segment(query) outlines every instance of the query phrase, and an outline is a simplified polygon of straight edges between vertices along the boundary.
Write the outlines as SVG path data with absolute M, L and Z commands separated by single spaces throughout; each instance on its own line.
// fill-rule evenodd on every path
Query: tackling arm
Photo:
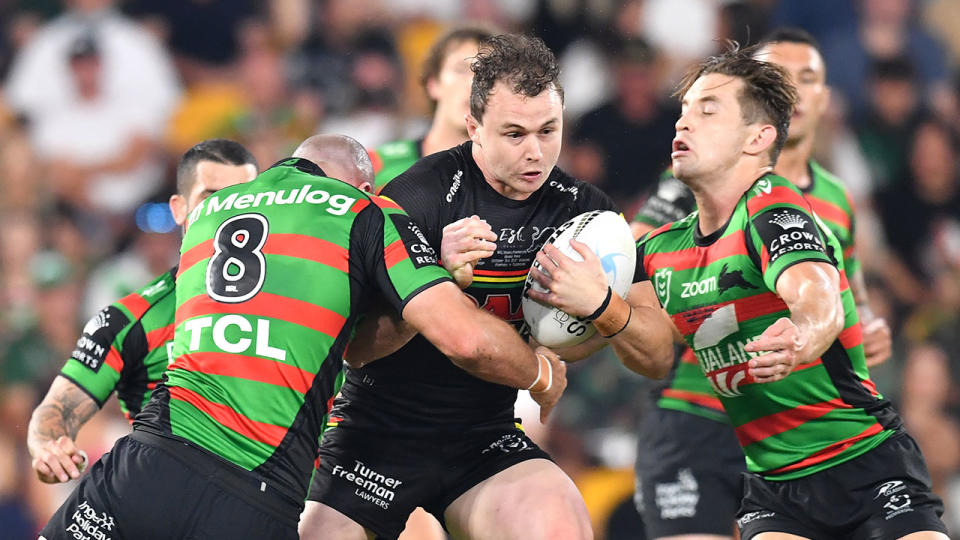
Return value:
M 80 428 L 100 409 L 94 400 L 71 381 L 61 376 L 57 376 L 41 404 L 34 410 L 28 427 L 27 442 L 29 451 L 32 457 L 32 466 L 40 480 L 47 483 L 65 482 L 73 478 L 79 477 L 81 467 L 87 458 L 74 442 Z

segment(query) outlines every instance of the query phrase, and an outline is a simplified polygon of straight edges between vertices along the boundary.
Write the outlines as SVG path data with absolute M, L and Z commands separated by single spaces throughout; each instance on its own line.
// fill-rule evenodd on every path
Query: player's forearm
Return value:
M 80 429 L 92 416 L 98 409 L 96 402 L 74 384 L 66 379 L 58 376 L 42 402 L 34 411 L 28 426 L 27 443 L 31 456 L 35 457 L 43 446 L 65 435 L 74 441 Z
M 613 348 L 619 359 L 628 369 L 648 377 L 659 379 L 664 377 L 669 372 L 672 361 L 673 331 L 660 310 L 645 305 L 633 306 L 616 297 L 607 309 L 594 323 L 599 333 Z
M 494 383 L 525 390 L 538 376 L 539 363 L 534 352 L 511 326 L 484 311 L 475 309 L 480 323 L 473 327 L 477 330 L 464 332 L 457 339 L 458 343 L 447 354 L 456 365 L 478 378 Z

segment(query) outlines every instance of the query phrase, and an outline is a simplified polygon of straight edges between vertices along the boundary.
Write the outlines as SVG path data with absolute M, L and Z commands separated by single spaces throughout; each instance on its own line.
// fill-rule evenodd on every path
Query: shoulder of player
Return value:
M 444 197 L 454 185 L 458 186 L 469 169 L 463 150 L 463 145 L 455 147 L 422 157 L 409 168 L 383 187 L 381 194 L 393 198 L 403 198 L 412 197 L 432 199 Z
M 121 310 L 129 319 L 128 324 L 131 324 L 143 318 L 145 314 L 156 306 L 162 304 L 166 298 L 175 298 L 175 289 L 176 267 L 158 276 L 139 289 L 117 300 L 111 305 Z
M 545 196 L 554 198 L 577 201 L 585 201 L 588 205 L 600 201 L 608 202 L 612 207 L 612 203 L 607 194 L 594 185 L 576 178 L 563 170 L 556 165 L 548 177 L 542 189 L 546 189 Z M 595 209 L 591 207 L 584 210 Z
M 668 239 L 674 235 L 688 233 L 690 229 L 696 222 L 698 212 L 695 210 L 684 218 L 676 221 L 664 224 L 650 231 L 640 238 L 638 242 L 645 243 L 657 238 L 659 240 Z
M 748 215 L 753 216 L 763 212 L 768 208 L 786 205 L 794 205 L 805 209 L 809 209 L 809 204 L 799 189 L 791 182 L 780 176 L 773 174 L 766 174 L 758 179 L 746 192 L 743 197 Z

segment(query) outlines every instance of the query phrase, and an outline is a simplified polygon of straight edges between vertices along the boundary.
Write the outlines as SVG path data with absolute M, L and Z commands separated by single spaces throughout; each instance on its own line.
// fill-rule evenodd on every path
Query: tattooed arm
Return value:
M 34 410 L 28 429 L 27 442 L 29 451 L 32 457 L 32 466 L 40 480 L 47 483 L 65 482 L 80 475 L 79 467 L 85 463 L 86 456 L 76 445 L 74 441 L 81 426 L 86 423 L 99 408 L 96 402 L 76 385 L 64 377 L 58 376 L 40 405 Z

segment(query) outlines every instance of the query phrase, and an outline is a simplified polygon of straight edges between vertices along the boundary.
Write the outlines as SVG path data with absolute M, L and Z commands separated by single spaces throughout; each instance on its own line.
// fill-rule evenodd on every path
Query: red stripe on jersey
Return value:
M 711 396 L 688 391 L 679 390 L 671 388 L 663 389 L 662 397 L 669 398 L 673 398 L 688 402 L 725 413 L 722 403 L 718 398 Z
M 213 239 L 208 239 L 196 245 L 181 255 L 177 278 L 187 270 L 200 261 L 213 256 L 214 252 Z
M 794 367 L 793 372 L 801 371 L 802 370 L 811 368 L 822 365 L 822 358 L 818 358 L 811 362 L 800 364 Z
M 883 429 L 880 424 L 876 423 L 863 432 L 848 439 L 837 442 L 816 453 L 805 459 L 790 465 L 769 471 L 763 474 L 770 475 L 774 475 L 783 473 L 808 467 L 827 460 L 841 453 L 858 441 L 880 433 Z
M 808 201 L 812 210 L 823 220 L 837 224 L 845 230 L 850 230 L 851 218 L 844 209 L 829 201 L 808 194 L 804 196 Z
M 346 273 L 349 269 L 349 254 L 347 249 L 326 240 L 306 235 L 291 233 L 276 233 L 268 236 L 263 252 L 268 254 L 294 257 L 312 261 L 331 267 Z
M 111 346 L 105 358 L 104 362 L 118 373 L 121 373 L 124 363 L 122 357 L 115 347 Z
M 861 380 L 862 386 L 868 390 L 872 396 L 878 396 L 880 395 L 876 388 L 875 383 L 870 379 Z
M 843 256 L 844 260 L 846 260 L 850 259 L 853 254 L 855 249 L 853 248 L 856 247 L 852 244 L 848 246 L 843 250 Z
M 682 354 L 680 360 L 682 363 L 693 364 L 698 364 L 698 361 L 694 352 L 691 348 L 687 347 Z
M 284 427 L 256 421 L 240 414 L 228 406 L 210 401 L 193 391 L 180 387 L 170 387 L 171 398 L 188 403 L 206 414 L 225 427 L 253 440 L 275 447 L 281 443 L 288 429 Z
M 233 377 L 264 383 L 291 389 L 301 394 L 305 394 L 312 386 L 314 375 L 295 366 L 278 361 L 251 356 L 221 352 L 193 352 L 181 356 L 175 364 L 171 365 L 169 369 L 184 369 L 205 374 Z
M 388 269 L 405 260 L 409 259 L 409 255 L 402 241 L 400 240 L 396 240 L 384 248 L 384 257 L 386 266 Z
M 733 255 L 747 255 L 747 249 L 744 240 L 744 231 L 738 230 L 721 238 L 708 247 L 692 247 L 672 252 L 648 254 L 645 258 L 644 264 L 647 274 L 652 276 L 656 268 L 673 267 L 673 271 L 681 271 L 693 268 L 703 267 L 708 264 Z
M 172 323 L 162 327 L 150 331 L 146 335 L 148 351 L 152 351 L 164 345 L 168 341 L 172 340 L 174 336 L 174 325 Z
M 772 188 L 770 192 L 748 198 L 747 204 L 748 214 L 754 216 L 760 213 L 766 208 L 772 205 L 787 203 L 795 205 L 805 209 L 809 209 L 809 204 L 797 191 L 786 186 L 777 186 Z
M 371 161 L 373 166 L 373 170 L 375 174 L 380 172 L 384 166 L 383 159 L 376 150 L 368 150 L 368 155 Z
M 346 321 L 345 317 L 324 307 L 304 301 L 268 293 L 261 291 L 250 300 L 240 303 L 221 303 L 213 300 L 206 294 L 200 294 L 184 302 L 176 311 L 176 325 L 178 326 L 184 321 L 197 316 L 217 314 L 237 314 L 271 318 L 290 322 L 322 333 L 334 338 L 338 335 Z
M 360 198 L 354 203 L 350 209 L 350 213 L 359 213 L 370 204 L 369 200 Z
M 735 428 L 736 435 L 740 443 L 744 447 L 762 440 L 768 437 L 780 434 L 826 414 L 839 408 L 851 408 L 849 404 L 844 403 L 842 399 L 838 398 L 833 400 L 814 404 L 802 405 L 756 419 Z
M 482 270 L 475 270 L 473 271 L 473 275 L 478 276 L 503 277 L 515 277 L 524 276 L 528 274 L 529 270 L 502 271 Z
M 839 334 L 838 339 L 843 347 L 846 349 L 850 349 L 859 345 L 863 342 L 862 325 L 858 322 L 853 325 L 845 329 Z
M 131 314 L 134 320 L 140 319 L 150 306 L 149 302 L 137 293 L 133 293 L 119 300 L 118 303 L 125 307 Z
M 660 226 L 654 229 L 648 233 L 648 239 L 651 239 L 671 229 L 674 223 L 670 222 Z
M 370 196 L 370 200 L 377 206 L 382 209 L 392 209 L 403 210 L 401 206 L 394 201 L 386 197 L 374 196 Z
M 743 322 L 747 320 L 789 309 L 780 297 L 770 291 L 705 307 L 696 308 L 670 316 L 681 333 L 685 336 L 695 333 L 698 327 L 715 311 L 730 304 L 736 304 L 736 313 L 738 322 Z

